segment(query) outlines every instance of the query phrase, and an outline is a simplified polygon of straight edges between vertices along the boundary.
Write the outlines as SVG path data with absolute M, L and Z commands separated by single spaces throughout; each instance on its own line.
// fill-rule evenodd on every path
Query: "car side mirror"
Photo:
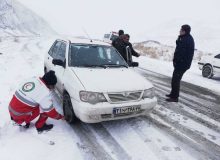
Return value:
M 54 65 L 58 65 L 64 67 L 65 69 L 65 62 L 61 61 L 63 60 L 57 59 L 53 59 L 52 62 Z
M 134 67 L 138 67 L 139 65 L 139 63 L 137 62 L 132 62 L 130 66 Z
M 216 58 L 220 59 L 220 54 L 219 54 L 215 56 L 213 57 Z

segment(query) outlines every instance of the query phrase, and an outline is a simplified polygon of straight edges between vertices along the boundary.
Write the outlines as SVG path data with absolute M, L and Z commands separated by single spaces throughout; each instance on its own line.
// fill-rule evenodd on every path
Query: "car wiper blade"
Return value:
M 104 68 L 108 68 L 104 65 L 91 65 L 85 64 L 87 65 L 82 65 L 78 67 L 88 67 L 95 68 L 99 67 Z
M 128 68 L 128 66 L 127 65 L 113 64 L 101 64 L 107 67 L 123 67 Z

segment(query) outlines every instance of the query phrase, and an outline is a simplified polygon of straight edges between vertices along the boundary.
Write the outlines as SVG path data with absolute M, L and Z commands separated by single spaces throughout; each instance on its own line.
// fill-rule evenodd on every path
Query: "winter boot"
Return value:
M 27 129 L 28 129 L 30 125 L 30 123 L 26 123 L 26 125 L 22 126 Z
M 171 97 L 171 94 L 167 94 L 164 96 L 168 97 Z
M 38 133 L 40 133 L 44 131 L 48 131 L 52 129 L 53 128 L 53 124 L 47 124 L 45 123 L 41 128 L 37 128 Z
M 168 102 L 178 102 L 178 98 L 170 98 L 172 97 L 168 98 L 165 100 Z

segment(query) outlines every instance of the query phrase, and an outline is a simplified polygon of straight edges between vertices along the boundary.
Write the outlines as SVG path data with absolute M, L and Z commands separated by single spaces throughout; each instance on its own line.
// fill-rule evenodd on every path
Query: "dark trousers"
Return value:
M 177 98 L 179 97 L 180 83 L 181 80 L 183 75 L 186 71 L 187 70 L 180 70 L 174 69 L 172 79 L 171 85 L 172 89 L 170 94 L 171 96 L 169 97 L 173 98 Z

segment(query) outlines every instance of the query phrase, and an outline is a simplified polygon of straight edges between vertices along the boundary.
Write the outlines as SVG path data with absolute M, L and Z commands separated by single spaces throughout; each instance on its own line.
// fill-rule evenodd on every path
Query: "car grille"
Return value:
M 140 91 L 136 92 L 129 92 L 113 93 L 109 93 L 108 96 L 111 102 L 122 102 L 131 101 L 138 100 L 140 97 L 142 92 Z

